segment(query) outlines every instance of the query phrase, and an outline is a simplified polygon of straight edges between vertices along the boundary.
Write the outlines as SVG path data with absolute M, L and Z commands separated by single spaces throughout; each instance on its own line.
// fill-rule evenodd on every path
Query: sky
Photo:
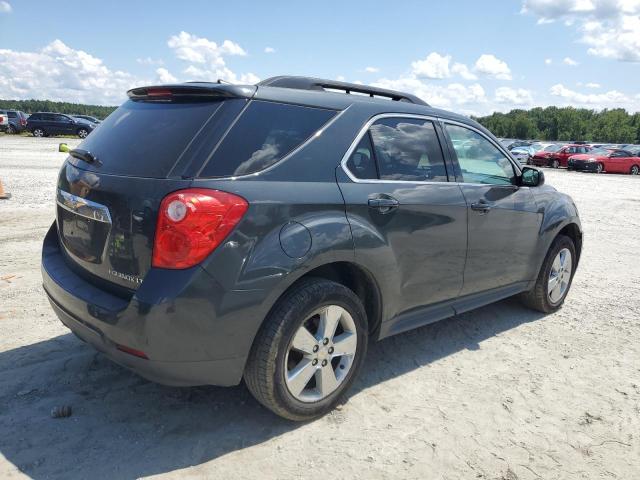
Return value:
M 116 106 L 125 100 L 127 90 L 136 86 L 196 80 L 214 81 L 219 78 L 235 83 L 252 83 L 278 74 L 304 75 L 375 85 L 414 93 L 433 105 L 467 115 L 482 115 L 497 111 L 553 105 L 598 109 L 622 107 L 633 112 L 640 110 L 640 0 L 494 0 L 487 2 L 464 0 L 441 2 L 410 0 L 382 1 L 368 0 L 308 2 L 294 1 L 127 1 L 78 1 L 0 0 L 0 99 L 44 99 Z

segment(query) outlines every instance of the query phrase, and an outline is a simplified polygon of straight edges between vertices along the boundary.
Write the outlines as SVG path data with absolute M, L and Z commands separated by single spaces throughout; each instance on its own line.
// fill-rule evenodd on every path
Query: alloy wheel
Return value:
M 82 129 L 78 131 L 78 136 L 81 138 L 86 138 L 88 134 L 87 130 L 83 129 Z
M 600 163 L 598 163 L 597 168 L 597 173 L 602 173 L 604 169 L 603 165 Z
M 33 131 L 33 135 L 36 137 L 43 137 L 44 135 L 44 131 L 40 129 L 36 129 Z
M 640 167 L 637 165 L 633 165 L 631 168 L 631 172 L 630 170 L 631 175 L 638 175 L 640 172 Z
M 297 400 L 308 403 L 322 400 L 335 391 L 346 379 L 353 363 L 356 352 L 358 338 L 355 322 L 347 310 L 337 305 L 331 305 L 321 308 L 312 313 L 297 330 L 290 343 L 285 358 L 285 379 L 288 390 Z
M 548 286 L 547 291 L 549 300 L 552 304 L 556 304 L 560 302 L 564 296 L 568 288 L 571 279 L 572 271 L 572 256 L 570 251 L 568 248 L 564 248 L 558 252 L 552 264 L 548 280 Z

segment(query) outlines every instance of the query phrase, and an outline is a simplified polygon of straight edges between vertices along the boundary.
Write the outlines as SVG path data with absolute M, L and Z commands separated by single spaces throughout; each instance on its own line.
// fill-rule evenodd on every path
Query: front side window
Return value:
M 515 184 L 515 172 L 511 163 L 499 149 L 485 137 L 470 129 L 458 125 L 446 124 L 446 129 L 451 139 L 459 164 L 464 182 L 469 183 L 494 184 Z

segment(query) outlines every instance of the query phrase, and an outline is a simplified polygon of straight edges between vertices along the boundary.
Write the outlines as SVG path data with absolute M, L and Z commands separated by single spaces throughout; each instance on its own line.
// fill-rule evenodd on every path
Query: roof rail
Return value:
M 276 76 L 264 80 L 258 83 L 257 86 L 265 86 L 287 88 L 305 90 L 326 90 L 326 89 L 343 91 L 347 94 L 354 92 L 356 93 L 367 94 L 371 97 L 381 97 L 388 98 L 395 101 L 400 101 L 429 106 L 426 102 L 414 95 L 397 91 L 363 85 L 331 80 L 308 77 L 294 76 Z

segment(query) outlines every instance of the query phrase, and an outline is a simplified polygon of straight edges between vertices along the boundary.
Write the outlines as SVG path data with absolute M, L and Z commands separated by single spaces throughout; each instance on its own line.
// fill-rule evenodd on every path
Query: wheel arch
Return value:
M 559 235 L 563 235 L 569 237 L 573 241 L 576 251 L 576 266 L 579 261 L 581 255 L 583 238 L 582 232 L 580 228 L 577 224 L 572 222 L 566 225 L 558 232 L 554 238 L 554 241 Z
M 382 320 L 382 292 L 372 273 L 365 268 L 352 261 L 334 261 L 317 266 L 298 277 L 285 288 L 274 302 L 269 312 L 275 307 L 283 296 L 302 282 L 310 278 L 321 278 L 339 283 L 352 290 L 360 299 L 364 305 L 367 317 L 370 336 L 376 336 Z

